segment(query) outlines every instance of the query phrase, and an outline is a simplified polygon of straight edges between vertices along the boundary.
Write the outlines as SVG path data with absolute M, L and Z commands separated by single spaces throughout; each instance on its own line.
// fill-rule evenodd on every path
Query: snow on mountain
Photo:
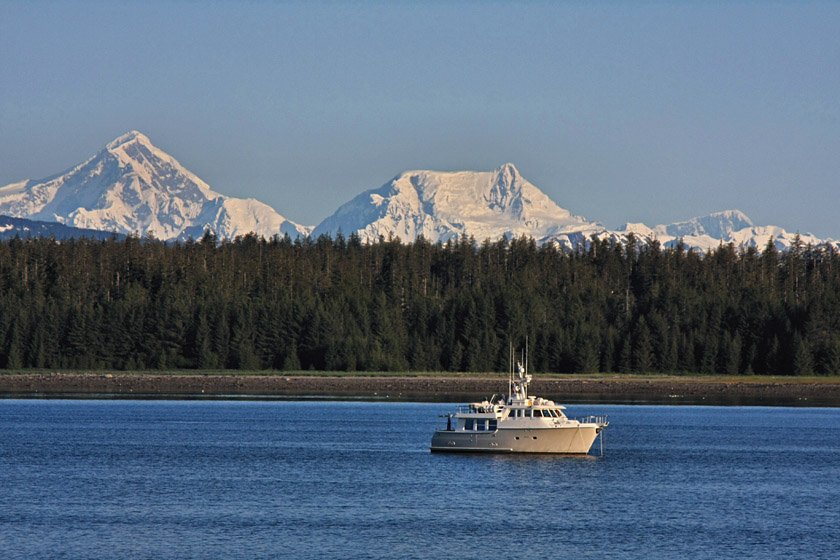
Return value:
M 771 237 L 777 250 L 786 250 L 792 247 L 798 234 L 800 245 L 805 246 L 832 245 L 836 248 L 840 248 L 840 242 L 829 239 L 823 240 L 809 233 L 791 233 L 777 226 L 755 226 L 731 233 L 727 242 L 731 241 L 737 246 L 742 244 L 746 247 L 751 246 L 763 251 Z
M 313 230 L 312 236 L 356 233 L 364 241 L 375 241 L 381 237 L 395 236 L 409 242 L 421 235 L 433 242 L 471 236 L 479 241 L 527 235 L 541 244 L 552 242 L 569 250 L 587 244 L 592 236 L 624 243 L 631 232 L 641 241 L 657 239 L 663 246 L 675 246 L 681 239 L 686 247 L 705 252 L 729 243 L 763 249 L 771 237 L 777 249 L 788 249 L 797 236 L 775 226 L 756 226 L 742 211 L 730 210 L 652 228 L 640 223 L 628 223 L 614 231 L 575 215 L 560 207 L 535 186 L 523 178 L 513 164 L 506 164 L 492 172 L 458 172 L 406 171 L 377 189 L 364 192 L 342 206 Z M 821 240 L 809 234 L 799 235 L 802 245 L 828 243 L 840 248 L 840 242 Z
M 665 226 L 661 226 L 665 234 L 675 237 L 681 237 L 707 235 L 713 238 L 722 239 L 726 238 L 734 232 L 754 226 L 752 222 L 745 214 L 737 210 L 730 210 L 715 213 L 702 217 L 697 217 L 687 221 L 675 223 Z
M 641 223 L 628 223 L 618 229 L 617 233 L 625 235 L 631 232 L 644 238 L 656 239 L 666 247 L 674 246 L 681 241 L 688 248 L 704 252 L 716 249 L 722 244 L 732 243 L 737 246 L 754 247 L 762 251 L 771 238 L 779 251 L 791 248 L 798 234 L 800 242 L 803 246 L 829 244 L 840 248 L 840 243 L 833 240 L 822 240 L 810 234 L 790 233 L 777 226 L 755 226 L 747 216 L 738 210 L 729 210 L 667 225 L 657 225 L 653 229 Z
M 184 167 L 174 158 L 156 147 L 141 133 L 132 131 L 116 139 L 87 161 L 65 172 L 39 181 L 28 180 L 0 187 L 0 214 L 37 220 L 57 222 L 74 227 L 143 235 L 149 233 L 162 240 L 201 236 L 207 227 L 222 239 L 250 232 L 267 237 L 277 234 L 306 235 L 310 229 L 285 219 L 268 206 L 257 201 L 230 198 L 213 191 L 205 182 Z
M 231 239 L 237 236 L 252 233 L 268 238 L 277 235 L 282 236 L 286 234 L 293 239 L 299 236 L 305 236 L 311 231 L 312 227 L 302 226 L 284 218 L 268 205 L 254 199 L 242 199 L 223 197 L 214 199 L 213 204 L 206 204 L 195 225 L 185 228 L 179 237 L 183 239 L 191 238 L 196 239 L 201 237 L 206 229 L 216 232 L 218 236 Z
M 380 187 L 357 195 L 315 228 L 298 225 L 257 200 L 233 198 L 221 195 L 138 132 L 134 130 L 114 140 L 89 160 L 60 174 L 39 181 L 27 180 L 0 187 L 0 215 L 111 233 L 152 235 L 161 240 L 200 238 L 206 229 L 227 240 L 251 232 L 264 237 L 287 234 L 291 237 L 357 233 L 364 242 L 395 236 L 409 242 L 421 235 L 433 242 L 472 236 L 479 241 L 526 235 L 541 243 L 555 243 L 570 250 L 585 244 L 594 236 L 624 243 L 631 232 L 642 240 L 656 239 L 664 246 L 673 246 L 682 241 L 686 247 L 705 252 L 729 243 L 763 249 L 771 238 L 779 250 L 790 248 L 798 235 L 775 226 L 757 226 L 740 211 L 730 210 L 671 224 L 650 227 L 641 223 L 628 223 L 614 231 L 564 210 L 521 175 L 512 163 L 490 172 L 405 171 Z M 819 239 L 809 233 L 798 236 L 802 245 L 828 244 L 840 249 L 839 241 Z M 42 226 L 15 225 L 23 235 L 57 235 Z
M 357 233 L 364 242 L 394 235 L 409 242 L 422 234 L 429 241 L 446 241 L 455 237 L 472 236 L 479 240 L 525 235 L 544 241 L 565 234 L 604 230 L 603 226 L 589 222 L 561 208 L 536 187 L 522 177 L 513 164 L 506 164 L 492 172 L 460 172 L 406 171 L 377 189 L 364 192 L 342 206 L 314 229 L 313 236 Z

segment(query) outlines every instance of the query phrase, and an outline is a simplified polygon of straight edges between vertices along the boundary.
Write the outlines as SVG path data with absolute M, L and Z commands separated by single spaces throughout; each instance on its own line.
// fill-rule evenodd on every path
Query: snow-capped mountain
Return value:
M 62 231 L 36 224 L 47 222 L 110 233 L 145 235 L 149 233 L 162 240 L 200 238 L 207 228 L 223 240 L 250 233 L 269 238 L 275 235 L 306 236 L 358 234 L 364 242 L 394 236 L 408 242 L 421 235 L 431 242 L 468 237 L 481 241 L 523 236 L 533 237 L 539 244 L 554 243 L 571 250 L 589 241 L 592 236 L 624 242 L 631 232 L 642 241 L 655 239 L 665 246 L 674 246 L 681 240 L 686 246 L 704 252 L 729 243 L 763 249 L 771 238 L 779 250 L 791 247 L 797 235 L 775 226 L 757 226 L 741 211 L 732 210 L 652 228 L 640 223 L 629 223 L 613 231 L 561 208 L 538 188 L 523 178 L 512 163 L 490 172 L 405 171 L 377 189 L 366 191 L 346 203 L 314 229 L 288 220 L 267 205 L 253 199 L 238 199 L 221 195 L 135 130 L 112 141 L 94 157 L 63 173 L 38 181 L 28 180 L 0 187 L 0 215 L 33 220 L 32 225 L 0 223 L 0 233 L 18 231 L 22 237 L 43 235 L 61 238 L 86 236 L 86 232 Z M 819 239 L 808 233 L 799 235 L 802 245 L 829 244 L 840 249 L 840 242 Z
M 631 232 L 644 238 L 657 239 L 663 246 L 670 247 L 681 241 L 686 247 L 705 252 L 716 249 L 722 244 L 732 243 L 737 246 L 753 247 L 762 250 L 767 244 L 771 238 L 776 248 L 780 250 L 789 249 L 795 241 L 797 235 L 802 246 L 829 244 L 840 248 L 840 243 L 833 240 L 822 240 L 809 233 L 801 234 L 787 232 L 782 228 L 775 226 L 757 226 L 743 213 L 737 210 L 730 210 L 667 225 L 658 225 L 652 228 L 640 223 L 626 223 L 615 232 L 626 237 Z
M 307 234 L 310 229 L 287 220 L 268 206 L 256 200 L 230 198 L 213 191 L 206 183 L 182 166 L 176 159 L 157 148 L 141 133 L 132 131 L 116 139 L 87 161 L 65 172 L 39 181 L 27 180 L 0 188 L 0 214 L 42 221 L 58 222 L 69 226 L 128 234 L 153 234 L 157 239 L 168 240 L 201 236 L 207 228 L 221 238 L 230 238 L 251 232 L 267 237 L 287 233 L 293 237 Z
M 513 164 L 509 163 L 492 172 L 458 172 L 406 171 L 377 189 L 364 192 L 342 206 L 313 230 L 312 236 L 356 233 L 364 242 L 396 236 L 405 241 L 410 241 L 421 235 L 432 242 L 471 236 L 479 241 L 527 235 L 541 244 L 552 242 L 570 250 L 587 243 L 592 235 L 624 243 L 631 232 L 641 241 L 657 239 L 663 246 L 675 246 L 681 239 L 686 247 L 705 252 L 729 243 L 763 249 L 771 237 L 779 250 L 789 248 L 797 235 L 775 226 L 757 226 L 738 209 L 720 212 L 682 222 L 650 227 L 640 223 L 629 223 L 613 231 L 596 222 L 591 222 L 560 207 L 535 186 L 523 178 Z M 819 239 L 810 234 L 800 234 L 802 245 L 828 243 L 840 247 L 837 241 Z
M 507 164 L 492 172 L 456 172 L 410 171 L 402 173 L 379 188 L 364 192 L 342 206 L 314 229 L 313 236 L 357 233 L 363 241 L 374 241 L 381 237 L 396 236 L 405 241 L 410 241 L 421 235 L 433 242 L 471 236 L 478 240 L 525 235 L 543 241 L 571 234 L 584 235 L 605 230 L 600 224 L 590 222 L 561 208 L 536 187 L 522 177 L 513 164 Z

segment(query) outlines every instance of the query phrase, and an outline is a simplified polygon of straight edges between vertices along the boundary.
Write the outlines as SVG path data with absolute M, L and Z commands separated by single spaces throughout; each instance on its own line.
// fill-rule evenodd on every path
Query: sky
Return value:
M 467 2 L 213 2 L 185 1 L 0 2 L 0 185 L 52 175 L 85 161 L 116 137 L 135 128 L 225 196 L 259 199 L 298 224 L 315 225 L 362 191 L 379 187 L 404 170 L 492 170 L 508 162 L 562 207 L 613 229 L 627 221 L 665 224 L 728 209 L 740 209 L 756 223 L 840 240 L 840 2 Z

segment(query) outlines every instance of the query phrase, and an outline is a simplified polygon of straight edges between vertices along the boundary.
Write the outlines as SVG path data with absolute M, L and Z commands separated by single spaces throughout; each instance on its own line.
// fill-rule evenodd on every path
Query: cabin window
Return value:
M 484 420 L 476 420 L 476 430 L 480 431 L 484 431 L 486 428 L 486 421 Z
M 564 414 L 563 416 L 562 410 L 561 412 L 559 409 L 554 411 L 557 417 L 559 418 L 563 418 Z
M 532 412 L 534 412 L 530 409 L 525 412 L 525 416 L 530 418 L 531 416 L 532 418 Z
M 534 410 L 534 417 L 542 417 L 542 411 L 540 410 Z
M 472 419 L 466 419 L 465 422 L 464 426 L 464 430 L 473 430 L 474 428 L 474 420 Z
M 556 418 L 557 416 L 556 411 L 552 410 L 549 409 L 549 410 L 544 411 L 549 415 Z
M 491 431 L 496 431 L 497 429 L 497 420 L 493 419 L 495 420 L 489 420 L 488 423 L 488 430 Z

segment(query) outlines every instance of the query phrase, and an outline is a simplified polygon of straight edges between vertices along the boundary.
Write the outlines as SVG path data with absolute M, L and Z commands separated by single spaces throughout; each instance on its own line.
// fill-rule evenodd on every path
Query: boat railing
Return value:
M 579 417 L 571 418 L 571 420 L 575 420 L 581 423 L 592 424 L 596 424 L 600 426 L 606 426 L 608 423 L 606 414 L 602 416 L 591 416 Z
M 466 414 L 471 413 L 475 414 L 482 413 L 491 413 L 495 412 L 495 406 L 493 405 L 478 406 L 470 405 L 460 405 L 456 407 L 456 413 L 461 414 Z

